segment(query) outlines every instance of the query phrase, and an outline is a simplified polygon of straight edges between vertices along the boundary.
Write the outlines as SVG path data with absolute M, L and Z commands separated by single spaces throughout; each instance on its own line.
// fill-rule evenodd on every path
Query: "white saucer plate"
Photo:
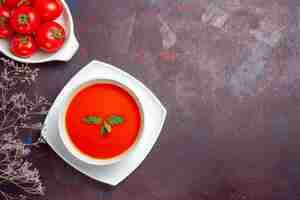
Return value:
M 91 178 L 104 183 L 115 186 L 132 173 L 141 163 L 149 153 L 159 136 L 165 120 L 167 112 L 156 96 L 142 83 L 127 73 L 111 65 L 97 61 L 93 61 L 79 71 L 66 85 L 60 93 L 53 104 L 46 118 L 42 132 L 42 135 L 46 141 L 59 156 L 76 169 Z M 62 107 L 63 103 L 72 91 L 82 83 L 93 78 L 96 79 L 108 79 L 117 81 L 125 85 L 133 91 L 140 101 L 144 112 L 144 125 L 143 132 L 137 145 L 130 154 L 120 161 L 112 165 L 102 166 L 91 165 L 83 162 L 74 157 L 65 147 L 59 135 L 58 128 L 58 115 L 59 111 Z

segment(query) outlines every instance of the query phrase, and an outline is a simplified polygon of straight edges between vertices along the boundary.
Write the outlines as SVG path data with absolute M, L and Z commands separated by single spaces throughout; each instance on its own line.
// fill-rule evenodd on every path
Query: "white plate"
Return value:
M 122 181 L 136 169 L 146 157 L 157 140 L 164 123 L 167 114 L 166 110 L 154 94 L 142 83 L 127 73 L 117 68 L 105 63 L 97 61 L 92 61 L 75 75 L 66 85 L 60 93 L 53 104 L 46 118 L 42 132 L 42 135 L 47 142 L 59 156 L 76 169 L 86 175 L 96 180 L 112 185 L 116 185 Z M 97 166 L 84 163 L 73 156 L 64 146 L 58 132 L 58 112 L 69 94 L 73 90 L 81 83 L 92 78 L 99 79 L 111 79 L 123 83 L 134 92 L 139 99 L 144 112 L 144 127 L 142 135 L 138 144 L 130 154 L 119 162 L 108 166 Z
M 29 58 L 21 58 L 14 55 L 10 52 L 9 47 L 9 42 L 8 40 L 0 39 L 0 51 L 7 56 L 14 60 L 25 63 L 40 63 L 52 61 L 69 61 L 77 51 L 79 47 L 79 44 L 76 38 L 74 31 L 74 25 L 72 16 L 70 10 L 68 6 L 64 0 L 61 0 L 64 9 L 62 14 L 56 21 L 64 27 L 67 35 L 65 42 L 61 49 L 60 48 L 57 52 L 48 54 L 41 51 L 39 51 Z

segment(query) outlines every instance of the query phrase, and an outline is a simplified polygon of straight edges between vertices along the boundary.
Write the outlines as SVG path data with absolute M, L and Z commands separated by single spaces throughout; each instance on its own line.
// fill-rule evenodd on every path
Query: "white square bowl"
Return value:
M 109 64 L 97 61 L 93 61 L 79 71 L 66 85 L 62 90 L 54 102 L 46 118 L 42 132 L 42 136 L 57 154 L 69 164 L 79 171 L 93 179 L 115 186 L 132 173 L 141 163 L 149 153 L 159 136 L 165 120 L 167 112 L 156 96 L 142 83 L 127 73 Z M 64 102 L 71 92 L 82 83 L 93 78 L 98 79 L 109 79 L 121 82 L 133 91 L 141 103 L 142 108 L 144 111 L 144 126 L 142 135 L 137 145 L 131 153 L 126 157 L 120 161 L 112 165 L 102 166 L 91 165 L 83 162 L 74 157 L 65 147 L 59 135 L 58 128 L 58 114 Z

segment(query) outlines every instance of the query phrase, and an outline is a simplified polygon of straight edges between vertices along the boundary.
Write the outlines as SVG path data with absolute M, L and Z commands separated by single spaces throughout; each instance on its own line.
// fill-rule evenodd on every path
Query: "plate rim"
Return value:
M 160 101 L 151 90 L 140 81 L 134 77 L 130 74 L 110 64 L 97 60 L 93 60 L 87 64 L 74 75 L 68 81 L 59 93 L 55 99 L 49 111 L 49 114 L 53 108 L 53 107 L 57 106 L 57 99 L 62 98 L 61 95 L 65 96 L 64 92 L 72 89 L 70 88 L 68 89 L 70 82 L 78 79 L 78 75 L 88 68 L 91 65 L 101 65 L 112 69 L 123 76 L 126 76 L 127 79 L 131 79 L 137 82 L 142 88 L 142 89 L 148 93 L 161 110 L 159 115 L 161 116 L 161 120 L 157 130 L 156 129 L 157 136 L 154 140 L 149 151 L 143 155 L 143 159 L 137 164 L 133 168 L 125 177 L 119 178 L 114 178 L 110 180 L 106 180 L 98 178 L 89 173 L 82 170 L 80 166 L 77 165 L 65 157 L 61 151 L 57 150 L 54 144 L 48 142 L 47 137 L 47 123 L 50 114 L 47 115 L 44 122 L 44 126 L 41 133 L 42 136 L 54 152 L 68 164 L 83 174 L 97 181 L 105 183 L 110 185 L 115 186 L 127 178 L 131 173 L 137 169 L 146 158 L 149 154 L 153 148 L 159 137 L 166 120 L 167 115 L 167 111 Z M 116 163 L 117 166 L 120 163 Z M 88 78 L 91 80 L 91 77 Z M 63 101 L 63 99 L 60 100 Z M 94 165 L 89 165 L 92 166 Z

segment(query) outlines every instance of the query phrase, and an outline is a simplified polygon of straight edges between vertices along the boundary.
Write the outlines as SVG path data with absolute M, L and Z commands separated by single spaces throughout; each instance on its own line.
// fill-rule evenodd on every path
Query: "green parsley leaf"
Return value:
M 101 126 L 101 135 L 104 136 L 108 134 L 108 132 L 104 126 Z
M 115 115 L 111 115 L 108 119 L 108 123 L 113 126 L 114 125 L 118 125 L 123 123 L 124 122 L 124 118 L 121 116 Z
M 87 116 L 83 118 L 83 122 L 89 125 L 98 125 L 102 123 L 102 119 L 100 117 L 96 116 L 89 115 L 91 116 Z
M 107 131 L 108 132 L 110 133 L 112 130 L 112 128 L 110 124 L 105 121 L 103 125 Z
M 111 125 L 104 121 L 103 126 L 101 128 L 101 134 L 104 136 L 111 132 L 112 130 L 112 129 Z

